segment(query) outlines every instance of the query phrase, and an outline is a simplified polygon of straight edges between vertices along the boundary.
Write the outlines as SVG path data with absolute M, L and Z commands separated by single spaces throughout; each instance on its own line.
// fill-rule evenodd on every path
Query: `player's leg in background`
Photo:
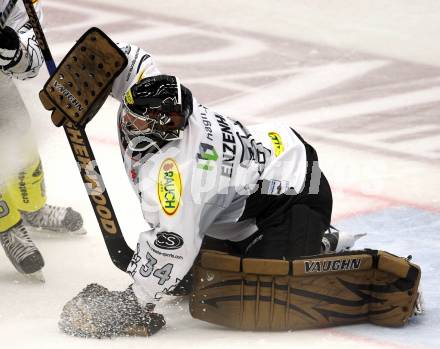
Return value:
M 34 273 L 44 267 L 44 261 L 42 256 L 38 249 L 31 239 L 22 221 L 19 211 L 15 205 L 14 201 L 6 188 L 2 188 L 0 195 L 0 242 L 4 249 L 6 254 L 14 266 L 20 273 L 29 274 Z
M 61 207 L 46 204 L 46 197 L 43 167 L 39 157 L 35 156 L 31 164 L 21 171 L 18 174 L 10 184 L 8 189 L 16 206 L 19 210 L 24 223 L 27 226 L 58 232 L 62 232 L 85 233 L 82 229 L 83 223 L 81 215 L 69 207 Z
M 0 242 L 8 257 L 19 272 L 29 274 L 36 272 L 45 265 L 41 254 L 31 239 L 22 221 L 19 209 L 15 203 L 14 196 L 9 190 L 11 182 L 17 173 L 30 160 L 25 156 L 33 146 L 30 127 L 29 117 L 19 93 L 12 80 L 0 73 L 0 103 L 1 107 L 0 120 L 0 230 Z
M 76 234 L 82 234 L 86 231 L 82 229 L 83 221 L 81 215 L 70 207 L 60 207 L 46 204 L 46 196 L 44 188 L 44 174 L 31 126 L 30 117 L 25 105 L 13 81 L 0 76 L 0 101 L 3 108 L 0 118 L 0 146 L 5 150 L 0 153 L 0 163 L 5 164 L 4 168 L 0 168 L 0 178 L 7 178 L 8 190 L 15 205 L 20 212 L 25 225 L 57 232 L 72 232 Z

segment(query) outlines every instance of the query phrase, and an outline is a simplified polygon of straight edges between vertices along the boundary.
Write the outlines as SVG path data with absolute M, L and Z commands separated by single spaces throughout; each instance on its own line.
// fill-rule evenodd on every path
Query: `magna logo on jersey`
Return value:
M 284 146 L 281 137 L 278 133 L 274 132 L 269 132 L 268 134 L 273 144 L 274 149 L 275 157 L 277 157 L 282 153 L 284 152 Z
M 161 233 L 157 233 L 157 236 L 155 242 L 154 240 L 154 245 L 159 248 L 169 250 L 173 250 L 178 249 L 183 246 L 184 242 L 182 237 L 179 235 L 175 233 L 169 232 L 159 232 Z
M 171 215 L 175 214 L 179 207 L 182 191 L 182 187 L 180 173 L 177 165 L 175 161 L 170 158 L 166 158 L 162 163 L 160 167 L 158 176 L 157 185 L 157 190 L 159 201 L 163 210 L 167 215 Z

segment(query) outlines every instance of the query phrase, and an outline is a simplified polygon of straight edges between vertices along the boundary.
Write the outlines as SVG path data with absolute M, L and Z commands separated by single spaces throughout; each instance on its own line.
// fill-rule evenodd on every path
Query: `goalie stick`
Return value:
M 9 17 L 9 16 L 12 11 L 12 10 L 18 1 L 19 0 L 10 0 L 6 6 L 4 10 L 1 14 L 0 19 L 0 29 L 3 29 L 5 26 L 6 22 Z
M 108 194 L 104 184 L 94 155 L 86 133 L 84 128 L 75 126 L 72 122 L 67 122 L 63 126 L 73 154 L 77 163 L 81 163 L 84 159 L 79 160 L 77 152 L 78 145 L 85 147 L 88 154 L 88 165 L 100 179 L 93 184 L 99 184 L 100 193 L 94 192 L 95 188 L 90 182 L 90 175 L 80 166 L 78 167 L 101 230 L 110 257 L 115 266 L 125 272 L 130 262 L 134 252 L 126 243 L 118 222 Z M 44 57 L 49 74 L 52 76 L 56 69 L 56 67 L 39 21 L 31 0 L 23 0 L 28 15 Z M 103 211 L 106 211 L 106 218 L 103 217 Z
M 56 70 L 56 66 L 53 59 L 48 45 L 45 37 L 40 23 L 32 2 L 32 0 L 23 0 L 24 5 L 29 18 L 29 20 L 34 30 L 35 35 L 39 46 L 42 52 L 50 76 Z

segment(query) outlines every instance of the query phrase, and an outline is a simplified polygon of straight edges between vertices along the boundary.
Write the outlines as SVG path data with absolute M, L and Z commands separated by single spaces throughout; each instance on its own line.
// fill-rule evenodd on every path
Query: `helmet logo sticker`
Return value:
M 157 182 L 157 192 L 159 201 L 164 212 L 168 215 L 174 215 L 177 211 L 179 207 L 180 202 L 182 193 L 182 188 L 180 172 L 176 163 L 173 158 L 166 158 L 162 163 L 159 169 L 158 177 Z
M 125 102 L 128 104 L 134 104 L 134 100 L 132 94 L 131 89 L 130 89 L 126 92 L 125 97 Z

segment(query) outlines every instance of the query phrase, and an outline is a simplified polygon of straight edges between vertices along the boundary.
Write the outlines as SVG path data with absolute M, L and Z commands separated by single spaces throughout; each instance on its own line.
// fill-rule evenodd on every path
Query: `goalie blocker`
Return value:
M 193 292 L 190 299 L 190 310 L 193 317 L 208 322 L 242 330 L 294 330 L 325 327 L 366 322 L 384 326 L 403 326 L 413 313 L 418 299 L 418 289 L 421 272 L 419 267 L 406 259 L 381 251 L 365 250 L 339 254 L 312 256 L 290 261 L 241 258 L 214 251 L 203 251 L 194 268 L 194 279 Z
M 61 126 L 67 121 L 71 121 L 75 126 L 83 128 L 99 110 L 109 95 L 113 82 L 127 65 L 128 61 L 126 56 L 108 36 L 98 28 L 90 28 L 77 42 L 65 57 L 56 70 L 47 81 L 39 95 L 42 103 L 47 110 L 52 110 L 52 121 L 57 126 Z

